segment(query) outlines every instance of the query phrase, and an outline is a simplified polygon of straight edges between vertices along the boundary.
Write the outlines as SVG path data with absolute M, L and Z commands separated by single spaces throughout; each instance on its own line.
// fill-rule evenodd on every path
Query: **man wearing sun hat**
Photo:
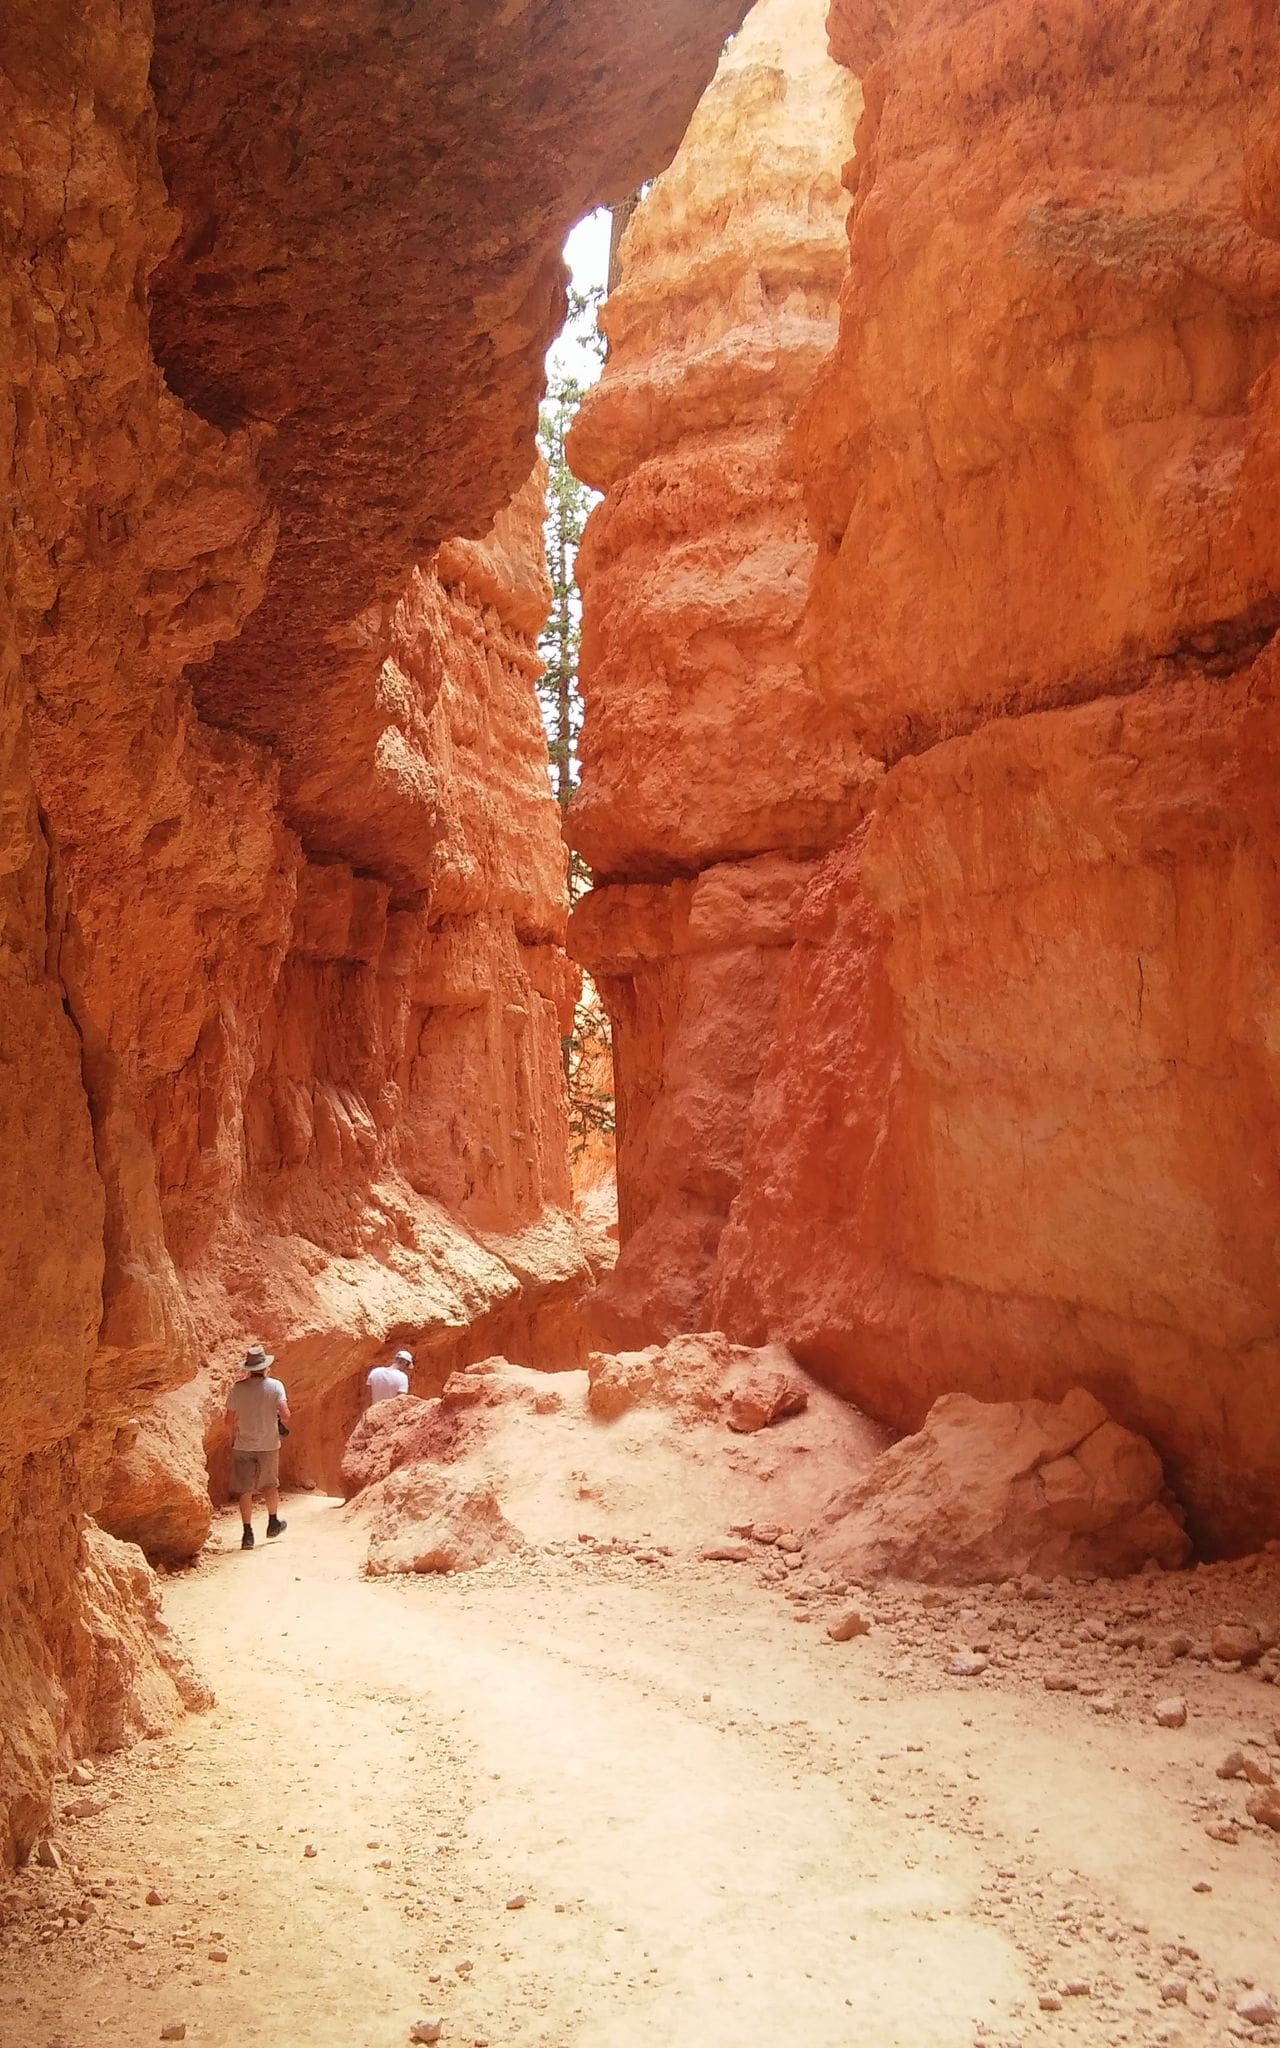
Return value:
M 275 1358 L 260 1345 L 253 1345 L 245 1355 L 242 1368 L 245 1376 L 229 1390 L 227 1414 L 236 1427 L 232 1463 L 232 1493 L 238 1497 L 243 1528 L 241 1546 L 245 1550 L 255 1547 L 252 1520 L 254 1492 L 263 1492 L 268 1510 L 267 1538 L 281 1535 L 288 1524 L 279 1518 L 278 1466 L 280 1437 L 289 1427 L 290 1415 L 284 1384 L 267 1373 Z

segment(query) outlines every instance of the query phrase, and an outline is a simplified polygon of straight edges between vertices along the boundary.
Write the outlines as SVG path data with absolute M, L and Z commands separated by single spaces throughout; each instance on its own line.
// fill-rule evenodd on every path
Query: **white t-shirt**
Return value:
M 371 1405 L 409 1393 L 409 1377 L 400 1367 L 385 1365 L 373 1367 L 368 1375 Z

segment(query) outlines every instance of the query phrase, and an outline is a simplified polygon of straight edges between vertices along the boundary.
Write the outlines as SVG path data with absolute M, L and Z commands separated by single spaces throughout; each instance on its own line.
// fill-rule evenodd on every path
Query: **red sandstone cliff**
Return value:
M 874 7 L 843 0 L 833 20 L 839 50 L 864 73 L 868 101 L 839 341 L 807 410 L 801 445 L 820 550 L 805 639 L 823 692 L 890 763 L 863 838 L 834 856 L 810 896 L 750 1126 L 743 1193 L 723 1242 L 717 1300 L 730 1330 L 776 1332 L 890 1419 L 913 1425 L 943 1389 L 1055 1395 L 1080 1382 L 1154 1439 L 1203 1539 L 1231 1545 L 1275 1530 L 1280 1491 L 1277 1080 L 1274 1052 L 1276 869 L 1274 654 L 1254 659 L 1280 616 L 1272 362 L 1280 352 L 1280 269 L 1274 147 L 1262 93 L 1276 54 L 1256 9 L 1071 4 L 1047 24 L 1031 5 Z
M 816 8 L 768 0 L 731 54 L 683 162 L 636 222 L 609 377 L 580 431 L 581 460 L 610 493 L 586 552 L 593 701 L 578 836 L 604 878 L 579 926 L 618 1017 L 625 1263 L 609 1307 L 619 1331 L 718 1318 L 737 1335 L 784 1337 L 832 1382 L 911 1422 L 940 1388 L 1052 1393 L 1080 1381 L 1155 1440 L 1202 1536 L 1227 1544 L 1277 1526 L 1276 651 L 1280 518 L 1280 195 L 1274 22 L 1258 5 L 1067 0 L 1048 21 L 1028 0 L 835 0 L 835 50 L 867 90 L 839 337 L 833 327 L 854 91 L 821 57 Z M 324 1471 L 373 1339 L 417 1332 L 429 1367 L 538 1335 L 582 1270 L 568 1225 L 553 1017 L 568 985 L 526 672 L 537 600 L 526 505 L 478 543 L 526 473 L 563 228 L 591 197 L 617 196 L 669 154 L 735 4 L 356 0 L 336 17 L 170 1 L 61 11 L 19 0 L 0 27 L 0 282 L 6 369 L 0 403 L 0 1195 L 5 1223 L 0 1352 L 0 1843 L 19 1850 L 40 1827 L 52 1762 L 165 1715 L 191 1686 L 154 1645 L 149 1582 L 86 1521 L 96 1504 L 162 1550 L 191 1542 L 207 1401 L 248 1333 L 277 1339 L 300 1412 L 299 1461 Z
M 623 1343 L 701 1326 L 718 1236 L 737 1186 L 743 1122 L 777 1002 L 781 960 L 810 865 L 857 817 L 869 771 L 855 731 L 833 718 L 797 661 L 797 635 L 814 552 L 786 444 L 795 411 L 835 338 L 836 295 L 845 260 L 840 166 L 860 100 L 854 83 L 826 57 L 820 0 L 761 0 L 726 53 L 674 162 L 637 209 L 624 240 L 622 281 L 604 311 L 611 349 L 603 377 L 582 406 L 569 446 L 576 469 L 607 494 L 589 523 L 577 566 L 584 593 L 582 789 L 571 812 L 570 835 L 596 870 L 599 885 L 575 914 L 574 948 L 600 987 L 614 1024 L 622 1251 L 617 1270 L 595 1299 L 594 1319 L 604 1341 Z
M 747 717 L 709 615 L 670 607 L 677 650 L 641 648 L 634 697 L 643 706 L 666 674 L 706 673 L 708 688 L 668 696 L 669 740 L 650 719 L 648 772 L 600 654 L 583 837 L 609 873 L 646 877 L 645 914 L 588 910 L 583 957 L 611 961 L 623 1091 L 620 1199 L 636 1245 L 663 1200 L 705 1255 L 718 1239 L 714 1277 L 673 1304 L 752 1343 L 773 1337 L 891 1421 L 914 1426 L 940 1390 L 1054 1395 L 1082 1383 L 1157 1444 L 1201 1540 L 1230 1546 L 1276 1530 L 1280 1483 L 1276 987 L 1275 626 L 1280 616 L 1277 408 L 1280 346 L 1280 208 L 1272 15 L 1240 0 L 1216 9 L 1074 0 L 1048 17 L 1028 0 L 835 0 L 832 45 L 865 89 L 838 341 L 807 400 L 788 456 L 803 476 L 815 549 L 796 665 L 842 747 L 885 765 L 862 822 L 819 866 L 794 914 L 794 948 L 696 995 L 703 1102 L 737 1019 L 759 1020 L 758 1076 L 727 1060 L 742 1183 L 723 1233 L 697 1185 L 719 1156 L 684 1104 L 695 1056 L 665 1051 L 687 1027 L 677 890 L 661 887 L 660 760 L 687 761 L 685 734 L 715 758 L 667 788 L 664 822 L 673 865 L 702 865 L 686 822 L 756 750 L 796 799 L 825 785 L 826 750 L 791 759 L 762 709 Z M 675 494 L 686 520 L 670 576 L 720 532 L 717 492 Z M 652 1283 L 627 1297 L 630 1339 L 663 1330 L 672 1306 Z M 734 386 L 698 384 L 692 418 L 714 448 Z M 584 562 L 599 636 L 619 602 L 600 546 Z M 752 517 L 768 518 L 774 490 L 763 470 L 746 481 Z M 632 395 L 618 431 L 624 449 L 651 415 Z M 677 1273 L 694 1263 L 667 1223 Z M 668 520 L 661 501 L 648 512 L 660 548 Z M 625 669 L 634 614 L 611 657 Z
M 472 1326 L 527 1323 L 584 1271 L 567 1205 L 556 1011 L 569 994 L 556 846 L 528 675 L 541 595 L 530 497 L 485 542 L 435 543 L 484 532 L 529 471 L 542 355 L 561 305 L 559 246 L 575 214 L 662 165 L 740 5 L 670 0 L 638 10 L 444 0 L 409 13 L 389 0 L 358 0 L 334 16 L 185 4 L 100 6 L 58 11 L 19 0 L 0 27 L 0 301 L 4 308 L 0 650 L 0 1189 L 5 1226 L 0 1366 L 0 1846 L 20 1850 L 38 1827 L 53 1758 L 95 1740 L 88 1508 L 174 1551 L 199 1534 L 194 1443 L 206 1406 L 199 1382 L 145 1420 L 152 1399 L 209 1362 L 213 1381 L 251 1332 L 275 1341 L 303 1417 L 298 1456 L 324 1464 L 338 1415 L 318 1406 L 386 1330 L 423 1332 L 425 1354 L 493 1348 Z M 144 1669 L 147 1604 L 122 1566 L 113 1579 L 139 1640 L 112 1670 Z
M 357 1409 L 365 1370 L 389 1331 L 414 1339 L 422 1390 L 430 1390 L 461 1359 L 500 1340 L 537 1353 L 537 1317 L 584 1283 L 589 1269 L 573 1223 L 559 1045 L 578 979 L 562 953 L 566 908 L 559 828 L 534 690 L 537 635 L 549 603 L 541 540 L 542 478 L 533 476 L 484 543 L 452 542 L 414 576 L 387 623 L 372 615 L 367 630 L 390 644 L 367 717 L 397 719 L 369 742 L 389 751 L 407 729 L 423 768 L 437 836 L 423 856 L 427 887 L 413 899 L 341 862 L 291 862 L 289 937 L 257 1026 L 235 1112 L 223 1109 L 227 1184 L 211 1188 L 196 1135 L 205 1101 L 217 1118 L 217 1072 L 182 1071 L 177 1094 L 163 1097 L 152 1140 L 164 1173 L 164 1224 L 207 1371 L 124 1432 L 100 1512 L 107 1526 L 160 1556 L 189 1555 L 209 1524 L 203 1469 L 179 1444 L 191 1414 L 217 1453 L 227 1375 L 246 1329 L 260 1330 L 275 1350 L 297 1414 L 284 1475 L 330 1482 Z

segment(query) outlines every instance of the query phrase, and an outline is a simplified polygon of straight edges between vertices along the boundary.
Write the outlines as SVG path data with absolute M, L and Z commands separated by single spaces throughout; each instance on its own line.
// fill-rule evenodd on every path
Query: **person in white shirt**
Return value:
M 409 1372 L 414 1364 L 412 1354 L 406 1349 L 397 1351 L 391 1364 L 373 1366 L 367 1377 L 369 1407 L 406 1394 L 410 1391 Z
M 267 1373 L 275 1358 L 257 1344 L 246 1353 L 242 1368 L 246 1376 L 232 1387 L 228 1396 L 227 1417 L 235 1426 L 231 1487 L 238 1498 L 242 1522 L 242 1550 L 254 1547 L 252 1517 L 254 1492 L 263 1491 L 268 1509 L 267 1536 L 273 1538 L 283 1533 L 287 1525 L 279 1516 L 278 1458 L 280 1437 L 286 1433 L 291 1419 L 284 1384 Z

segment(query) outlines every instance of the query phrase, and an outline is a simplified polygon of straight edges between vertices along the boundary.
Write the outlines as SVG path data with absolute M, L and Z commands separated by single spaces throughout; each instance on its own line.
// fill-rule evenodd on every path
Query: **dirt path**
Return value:
M 1177 1734 L 1089 1713 L 1085 1699 L 945 1678 L 941 1619 L 937 1645 L 885 1629 L 840 1647 L 733 1566 L 645 1568 L 584 1552 L 508 1562 L 450 1580 L 362 1581 L 355 1530 L 332 1502 L 293 1501 L 287 1537 L 246 1557 L 229 1550 L 167 1586 L 167 1612 L 220 1699 L 213 1713 L 98 1769 L 103 1814 L 63 1828 L 68 1871 L 27 1873 L 15 1884 L 0 2019 L 4 2048 L 142 2048 L 178 2022 L 192 2043 L 315 2048 L 400 2048 L 419 2016 L 442 2014 L 445 2041 L 510 2048 L 701 2048 L 960 2048 L 976 2043 L 1224 2043 L 1245 2026 L 1233 2009 L 1248 1985 L 1280 1990 L 1280 1838 L 1254 1831 L 1232 1848 L 1206 1839 L 1197 1810 L 1200 1783 L 1247 1722 L 1280 1719 L 1280 1698 L 1245 1675 L 1198 1674 L 1194 1722 Z

